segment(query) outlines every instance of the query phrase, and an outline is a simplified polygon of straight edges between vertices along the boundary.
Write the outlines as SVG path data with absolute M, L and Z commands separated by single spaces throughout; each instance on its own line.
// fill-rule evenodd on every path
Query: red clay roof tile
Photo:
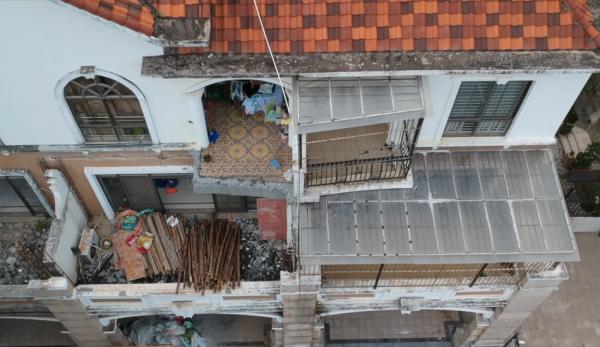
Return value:
M 594 49 L 600 46 L 600 33 L 593 24 L 593 18 L 586 0 L 514 0 L 510 1 L 490 0 L 443 1 L 431 0 L 399 1 L 339 0 L 256 0 L 274 53 L 374 51 L 453 50 L 563 50 Z M 253 0 L 149 0 L 150 5 L 140 0 L 62 0 L 86 11 L 149 36 L 152 35 L 154 22 L 153 9 L 162 17 L 211 17 L 211 39 L 209 48 L 179 49 L 179 53 L 216 52 L 266 53 L 267 48 L 256 15 Z

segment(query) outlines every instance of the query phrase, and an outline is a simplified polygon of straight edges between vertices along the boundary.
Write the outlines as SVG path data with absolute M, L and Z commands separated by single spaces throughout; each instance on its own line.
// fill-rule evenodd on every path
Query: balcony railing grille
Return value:
M 306 275 L 320 273 L 322 277 L 322 287 L 327 288 L 348 288 L 387 287 L 451 286 L 488 285 L 508 285 L 517 284 L 526 273 L 535 273 L 543 271 L 548 271 L 556 267 L 556 263 L 547 262 L 537 263 L 505 263 L 483 264 L 409 264 L 361 265 L 324 265 L 319 268 L 315 266 L 310 266 L 304 269 L 302 273 Z
M 421 125 L 423 119 L 412 119 L 400 122 L 402 130 L 399 131 L 394 144 L 364 151 L 356 151 L 356 158 L 347 160 L 338 160 L 310 159 L 311 153 L 307 153 L 308 157 L 306 166 L 305 183 L 306 187 L 345 183 L 372 181 L 391 179 L 404 179 L 408 174 Z M 366 157 L 361 157 L 363 152 L 382 153 L 378 155 L 370 155 Z M 329 158 L 336 157 L 330 153 Z M 346 152 L 344 157 L 348 157 Z

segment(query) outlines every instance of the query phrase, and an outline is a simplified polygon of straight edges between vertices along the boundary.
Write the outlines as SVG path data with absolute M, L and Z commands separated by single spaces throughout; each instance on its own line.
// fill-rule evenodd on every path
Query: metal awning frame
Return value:
M 418 85 L 421 103 L 421 108 L 402 110 L 397 110 L 394 100 L 394 96 L 392 80 L 399 79 L 388 76 L 370 76 L 362 79 L 368 80 L 375 79 L 387 79 L 389 88 L 392 107 L 392 111 L 383 113 L 369 114 L 365 113 L 363 87 L 361 82 L 361 78 L 294 78 L 293 82 L 294 98 L 292 108 L 295 114 L 293 118 L 298 126 L 298 132 L 302 134 L 346 128 L 363 126 L 371 124 L 384 123 L 400 120 L 419 118 L 424 117 L 425 111 L 422 84 L 421 78 L 417 76 Z M 329 121 L 302 123 L 300 111 L 300 103 L 299 80 L 320 81 L 327 81 L 329 93 Z M 356 118 L 338 119 L 334 118 L 334 112 L 332 88 L 332 81 L 339 80 L 357 80 L 358 82 L 361 110 L 361 116 Z

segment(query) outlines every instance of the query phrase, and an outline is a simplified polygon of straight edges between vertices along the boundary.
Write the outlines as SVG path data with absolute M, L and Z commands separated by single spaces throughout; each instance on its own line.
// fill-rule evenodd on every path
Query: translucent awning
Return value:
M 301 204 L 299 218 L 300 250 L 303 264 L 468 263 L 578 261 L 578 253 L 551 153 L 546 150 L 484 152 L 442 152 L 416 153 L 413 159 L 412 171 L 414 186 L 410 188 L 376 190 L 323 196 L 319 202 Z
M 369 124 L 388 122 L 403 119 L 422 117 L 424 112 L 421 84 L 419 77 L 371 77 L 367 78 L 299 78 L 294 81 L 295 99 L 294 109 L 295 119 L 302 133 L 331 130 L 336 128 L 358 126 Z

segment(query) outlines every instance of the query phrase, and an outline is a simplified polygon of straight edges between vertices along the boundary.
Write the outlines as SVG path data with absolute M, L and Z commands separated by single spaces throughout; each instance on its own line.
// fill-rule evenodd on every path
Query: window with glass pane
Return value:
M 494 82 L 462 82 L 453 106 L 443 136 L 502 136 L 506 133 L 519 109 L 530 86 L 531 81 L 512 81 L 505 84 L 498 84 Z
M 141 143 L 152 143 L 139 101 L 133 92 L 118 82 L 102 76 L 97 76 L 89 78 L 83 76 L 69 82 L 64 88 L 64 96 L 75 119 L 85 138 L 88 143 L 124 142 Z

